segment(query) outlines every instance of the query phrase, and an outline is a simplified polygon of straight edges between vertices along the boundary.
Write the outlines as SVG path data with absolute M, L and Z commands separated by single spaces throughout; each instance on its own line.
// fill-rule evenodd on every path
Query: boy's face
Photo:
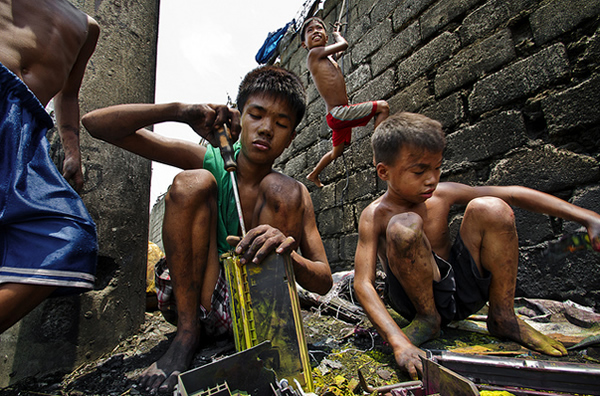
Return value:
M 416 149 L 410 146 L 406 146 L 401 149 L 399 157 L 393 165 L 388 165 L 381 163 L 377 164 L 377 175 L 388 184 L 388 193 L 412 204 L 416 204 L 424 202 L 431 197 L 439 182 L 440 176 L 440 170 L 442 162 L 442 152 L 432 152 L 421 149 Z
M 312 20 L 306 27 L 303 39 L 302 45 L 306 48 L 311 49 L 315 47 L 322 46 L 326 46 L 328 39 L 324 26 L 317 20 Z
M 249 97 L 244 107 L 241 117 L 242 133 L 240 137 L 244 154 L 255 163 L 273 163 L 289 145 L 295 135 L 296 118 L 295 113 L 286 101 L 270 94 L 256 94 Z

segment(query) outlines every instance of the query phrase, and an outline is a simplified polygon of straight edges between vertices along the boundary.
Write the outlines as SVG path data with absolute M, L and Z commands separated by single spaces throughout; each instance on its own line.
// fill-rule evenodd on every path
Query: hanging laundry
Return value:
M 295 20 L 290 21 L 283 27 L 274 32 L 270 32 L 267 37 L 267 38 L 262 46 L 259 50 L 255 57 L 256 62 L 260 64 L 266 64 L 276 51 L 278 43 L 283 37 L 291 25 L 295 24 Z

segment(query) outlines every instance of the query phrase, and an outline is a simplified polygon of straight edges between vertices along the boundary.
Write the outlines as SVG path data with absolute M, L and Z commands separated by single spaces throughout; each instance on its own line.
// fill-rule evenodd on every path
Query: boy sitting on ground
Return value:
M 510 205 L 580 223 L 586 227 L 596 250 L 600 250 L 600 216 L 594 212 L 575 206 L 551 195 L 520 186 L 485 186 L 475 187 L 449 182 L 439 183 L 445 138 L 440 123 L 418 114 L 401 113 L 390 117 L 377 128 L 372 138 L 375 165 L 378 176 L 387 183 L 387 191 L 362 212 L 359 224 L 359 238 L 355 259 L 355 289 L 359 300 L 370 320 L 393 349 L 396 362 L 414 378 L 423 370 L 419 356 L 426 355 L 417 346 L 437 336 L 442 325 L 454 320 L 463 319 L 476 312 L 489 300 L 487 327 L 491 335 L 510 339 L 536 351 L 555 356 L 567 355 L 563 344 L 540 333 L 515 316 L 513 305 L 519 254 L 514 215 Z M 384 267 L 390 306 L 412 323 L 401 330 L 388 313 L 374 286 L 378 257 Z M 448 216 L 451 206 L 467 204 L 459 233 L 452 246 L 449 239 Z
M 333 149 L 324 155 L 307 178 L 319 187 L 323 186 L 318 176 L 328 164 L 343 154 L 344 147 L 351 142 L 352 127 L 364 126 L 375 116 L 375 128 L 389 115 L 389 107 L 387 102 L 382 100 L 349 105 L 344 76 L 334 56 L 338 56 L 348 48 L 348 43 L 340 34 L 338 25 L 333 33 L 334 43 L 329 45 L 324 23 L 319 17 L 311 17 L 304 22 L 301 33 L 303 47 L 308 49 L 307 65 L 318 91 L 326 103 L 327 113 L 327 124 L 332 130 Z
M 333 283 L 324 247 L 317 228 L 312 202 L 306 186 L 272 169 L 273 163 L 291 143 L 305 110 L 305 91 L 297 76 L 282 68 L 269 66 L 252 70 L 241 82 L 237 99 L 238 111 L 225 106 L 209 105 L 188 105 L 180 103 L 118 105 L 88 113 L 82 121 L 92 135 L 149 159 L 184 169 L 175 178 L 166 196 L 163 229 L 163 241 L 177 309 L 177 333 L 166 353 L 140 376 L 140 384 L 147 389 L 171 391 L 177 382 L 177 375 L 188 368 L 197 349 L 209 337 L 231 333 L 232 327 L 228 306 L 228 290 L 219 256 L 229 251 L 228 235 L 239 235 L 239 221 L 230 179 L 224 167 L 219 149 L 152 133 L 146 126 L 167 121 L 186 123 L 215 146 L 219 144 L 215 131 L 225 123 L 229 124 L 234 140 L 239 136 L 239 142 L 234 145 L 237 162 L 237 178 L 245 228 L 250 230 L 234 249 L 241 256 L 241 261 L 258 263 L 273 251 L 282 254 L 290 251 L 296 279 L 301 286 L 319 294 L 326 294 Z M 299 247 L 302 255 L 296 252 Z

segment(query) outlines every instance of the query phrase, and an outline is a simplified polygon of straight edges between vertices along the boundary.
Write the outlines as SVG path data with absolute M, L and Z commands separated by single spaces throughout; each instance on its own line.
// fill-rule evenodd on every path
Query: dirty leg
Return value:
M 550 355 L 557 356 L 567 355 L 566 349 L 561 343 L 542 334 L 521 320 L 517 318 L 514 309 L 514 299 L 519 255 L 518 250 L 518 240 L 513 211 L 507 203 L 500 199 L 489 197 L 472 200 L 467 207 L 460 232 L 463 240 L 481 272 L 482 268 L 487 269 L 492 275 L 489 293 L 489 310 L 487 324 L 490 334 L 498 337 L 507 338 L 533 350 Z
M 341 143 L 340 145 L 332 147 L 334 148 L 324 155 L 317 164 L 311 173 L 307 175 L 307 179 L 313 182 L 319 188 L 323 187 L 323 185 L 319 178 L 319 174 L 323 171 L 326 166 L 342 155 L 345 147 L 345 143 Z
M 441 318 L 435 306 L 433 291 L 433 280 L 439 280 L 440 276 L 438 267 L 433 257 L 429 243 L 423 231 L 423 222 L 420 216 L 413 213 L 404 213 L 394 216 L 389 222 L 386 235 L 387 241 L 387 258 L 391 270 L 402 286 L 416 309 L 416 316 L 409 325 L 402 329 L 405 334 L 413 344 L 417 346 L 440 335 Z
M 178 312 L 177 333 L 166 353 L 140 376 L 139 381 L 141 386 L 154 392 L 158 389 L 171 392 L 177 381 L 177 375 L 188 369 L 194 355 L 199 345 L 201 330 L 199 322 L 201 305 L 210 310 L 211 299 L 219 272 L 219 267 L 216 243 L 216 182 L 211 174 L 204 170 L 184 171 L 177 175 L 167 195 L 163 228 L 163 239 Z

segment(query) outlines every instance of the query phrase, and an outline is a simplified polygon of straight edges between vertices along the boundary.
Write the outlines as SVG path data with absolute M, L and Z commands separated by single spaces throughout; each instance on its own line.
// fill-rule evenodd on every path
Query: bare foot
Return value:
M 317 187 L 322 188 L 323 186 L 318 176 L 319 175 L 314 175 L 314 172 L 311 172 L 308 176 L 307 174 L 307 179 L 315 184 Z
M 140 386 L 146 390 L 155 393 L 158 391 L 171 393 L 178 382 L 178 375 L 182 372 L 188 369 L 198 345 L 198 338 L 196 335 L 189 337 L 182 336 L 178 333 L 166 352 L 158 361 L 154 363 L 143 372 L 138 379 Z
M 440 330 L 441 320 L 439 316 L 435 317 L 421 316 L 417 315 L 408 326 L 401 329 L 415 346 L 419 346 L 425 342 L 438 337 L 440 334 Z
M 532 350 L 552 356 L 564 356 L 569 354 L 563 344 L 539 332 L 523 321 L 514 316 L 505 320 L 499 319 L 495 319 L 488 315 L 487 326 L 489 331 L 492 335 L 509 339 L 514 341 Z

